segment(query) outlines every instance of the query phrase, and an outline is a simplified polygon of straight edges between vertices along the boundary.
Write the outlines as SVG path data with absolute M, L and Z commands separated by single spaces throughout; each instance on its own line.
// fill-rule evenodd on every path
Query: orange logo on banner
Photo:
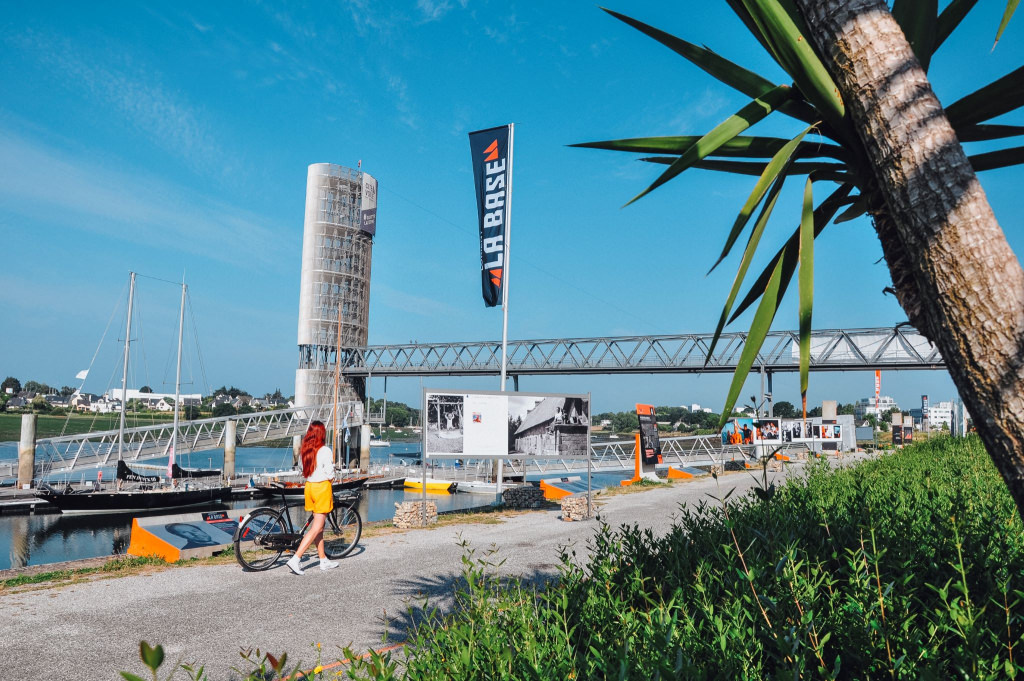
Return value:
M 502 269 L 493 269 L 488 271 L 491 275 L 491 281 L 495 286 L 500 287 L 501 285 Z
M 497 141 L 496 139 L 482 152 L 487 155 L 484 160 L 487 161 L 495 161 L 498 157 L 498 150 Z

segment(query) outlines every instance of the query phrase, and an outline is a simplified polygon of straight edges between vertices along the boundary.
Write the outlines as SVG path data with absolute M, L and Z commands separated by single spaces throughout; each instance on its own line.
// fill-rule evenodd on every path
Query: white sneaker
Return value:
M 291 559 L 288 560 L 286 564 L 288 568 L 292 570 L 296 575 L 304 575 L 304 570 L 300 567 L 301 559 L 298 555 L 294 555 Z
M 339 563 L 325 558 L 320 560 L 320 569 L 325 571 L 339 567 Z

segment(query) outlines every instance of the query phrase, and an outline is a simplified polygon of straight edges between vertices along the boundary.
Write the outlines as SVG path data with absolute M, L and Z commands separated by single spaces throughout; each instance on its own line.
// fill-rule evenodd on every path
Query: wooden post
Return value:
M 359 450 L 360 454 L 359 461 L 359 467 L 362 472 L 368 471 L 370 463 L 370 448 L 371 426 L 365 423 L 360 426 L 360 433 Z
M 232 419 L 225 422 L 224 439 L 224 461 L 222 473 L 225 479 L 230 480 L 235 476 L 235 468 L 237 439 L 236 435 L 237 429 L 237 421 Z
M 21 434 L 19 448 L 18 478 L 17 483 L 19 489 L 32 484 L 34 475 L 37 414 L 32 414 L 22 414 Z

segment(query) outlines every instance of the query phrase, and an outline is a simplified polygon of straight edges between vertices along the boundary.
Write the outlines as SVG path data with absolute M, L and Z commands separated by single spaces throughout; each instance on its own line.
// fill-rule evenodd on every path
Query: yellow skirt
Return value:
M 321 513 L 326 514 L 333 510 L 333 495 L 332 484 L 330 480 L 316 482 L 306 482 L 304 490 L 305 502 L 305 510 L 315 513 Z

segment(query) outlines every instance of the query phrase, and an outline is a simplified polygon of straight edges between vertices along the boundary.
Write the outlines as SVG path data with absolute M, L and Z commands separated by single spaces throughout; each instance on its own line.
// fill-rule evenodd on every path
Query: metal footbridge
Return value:
M 550 374 L 708 373 L 727 373 L 735 371 L 748 333 L 722 333 L 714 351 L 710 352 L 713 334 L 656 335 L 508 341 L 507 370 L 511 376 Z M 921 334 L 907 325 L 890 328 L 833 329 L 812 331 L 810 371 L 901 370 L 932 370 L 946 368 L 939 351 Z M 351 349 L 342 368 L 346 376 L 498 375 L 500 371 L 501 341 L 379 345 Z M 753 368 L 767 373 L 799 371 L 799 335 L 797 331 L 769 332 Z
M 735 370 L 748 334 L 724 333 L 711 354 L 712 334 L 656 335 L 508 341 L 507 372 L 517 381 L 519 375 L 675 373 L 727 373 Z M 933 370 L 946 368 L 938 350 L 919 332 L 905 324 L 890 328 L 834 329 L 812 331 L 810 371 L 901 370 Z M 348 349 L 343 355 L 342 371 L 346 377 L 499 375 L 502 343 L 495 341 L 478 342 L 379 345 Z M 238 445 L 292 437 L 303 432 L 314 417 L 328 422 L 332 417 L 330 404 L 182 422 L 179 426 L 179 450 L 192 452 L 221 448 L 227 421 L 235 421 Z M 35 479 L 115 463 L 118 455 L 118 432 L 114 430 L 37 440 Z M 799 371 L 799 334 L 795 331 L 778 331 L 769 333 L 755 361 L 754 370 L 766 373 Z M 173 426 L 169 423 L 126 430 L 120 456 L 130 463 L 168 456 Z M 632 443 L 627 441 L 628 455 L 611 443 L 591 453 L 599 462 L 632 461 Z M 373 419 L 358 401 L 339 405 L 339 414 L 349 414 L 348 426 L 355 427 Z M 16 462 L 0 464 L 0 479 L 16 476 Z M 684 439 L 677 445 L 713 449 L 711 441 L 689 442 Z
M 119 457 L 129 464 L 169 456 L 174 423 L 168 423 L 125 429 L 123 442 L 119 443 L 119 430 L 111 430 L 41 439 L 36 441 L 36 462 L 33 478 L 38 479 L 70 473 L 78 469 L 115 466 Z M 237 446 L 287 438 L 304 433 L 312 419 L 331 424 L 333 419 L 332 405 L 327 404 L 314 407 L 302 407 L 180 422 L 178 428 L 178 454 L 222 448 L 228 422 L 235 422 Z M 338 404 L 339 422 L 346 414 L 348 428 L 360 426 L 364 421 L 364 406 L 359 402 L 346 402 Z M 17 476 L 17 461 L 0 465 L 0 478 Z

